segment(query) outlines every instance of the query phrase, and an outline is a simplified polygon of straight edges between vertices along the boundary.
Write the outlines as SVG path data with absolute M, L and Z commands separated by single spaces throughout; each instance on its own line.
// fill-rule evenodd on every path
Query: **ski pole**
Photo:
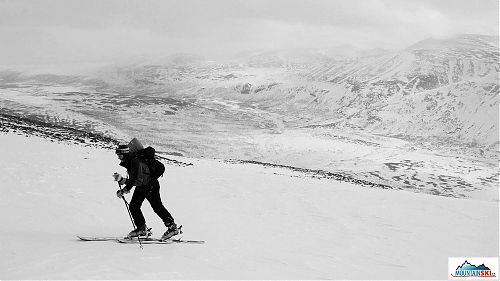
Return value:
M 129 204 L 126 199 L 125 199 L 123 195 L 121 195 L 121 199 L 122 198 L 124 202 L 130 218 L 134 229 L 136 228 L 133 218 L 130 211 Z M 139 235 L 137 236 L 140 246 L 140 248 L 143 249 L 143 246 L 140 238 Z M 120 183 L 117 182 L 118 185 L 120 190 L 122 190 Z
M 134 222 L 129 208 L 129 204 L 126 200 L 122 194 L 121 196 L 122 200 L 123 200 L 127 210 L 132 223 L 134 230 L 136 227 Z M 122 190 L 121 186 L 118 182 L 119 189 Z

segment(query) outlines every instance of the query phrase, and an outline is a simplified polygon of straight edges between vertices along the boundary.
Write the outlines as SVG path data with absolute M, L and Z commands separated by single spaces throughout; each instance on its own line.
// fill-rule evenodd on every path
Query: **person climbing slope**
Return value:
M 118 173 L 114 173 L 112 178 L 119 183 L 120 189 L 116 192 L 118 199 L 127 194 L 135 187 L 130 204 L 130 211 L 134 221 L 136 228 L 129 233 L 127 237 L 147 237 L 151 235 L 151 230 L 147 228 L 145 219 L 141 210 L 142 203 L 147 199 L 155 213 L 160 217 L 167 228 L 161 239 L 166 240 L 180 233 L 180 228 L 178 228 L 172 216 L 162 203 L 160 193 L 160 185 L 158 179 L 151 173 L 152 167 L 151 170 L 141 156 L 145 150 L 143 146 L 135 137 L 127 144 L 119 144 L 115 152 L 120 160 L 119 165 L 127 169 L 128 177 L 124 177 Z M 125 187 L 121 188 L 122 184 Z

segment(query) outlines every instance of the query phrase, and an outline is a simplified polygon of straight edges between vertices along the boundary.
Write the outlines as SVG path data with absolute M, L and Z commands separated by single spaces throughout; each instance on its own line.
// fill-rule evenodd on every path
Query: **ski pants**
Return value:
M 153 210 L 162 220 L 167 227 L 174 223 L 174 220 L 172 216 L 164 206 L 161 200 L 160 193 L 160 186 L 158 182 L 157 182 L 152 185 L 151 191 L 147 191 L 142 189 L 135 189 L 129 206 L 136 227 L 140 227 L 145 225 L 145 219 L 141 210 L 142 204 L 146 198 L 149 202 Z

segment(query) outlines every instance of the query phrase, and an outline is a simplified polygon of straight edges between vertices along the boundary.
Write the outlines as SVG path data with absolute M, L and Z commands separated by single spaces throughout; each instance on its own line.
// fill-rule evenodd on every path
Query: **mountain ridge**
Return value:
M 286 127 L 319 128 L 326 126 L 355 128 L 374 133 L 441 143 L 457 143 L 484 151 L 498 152 L 498 99 L 499 87 L 498 76 L 500 68 L 499 60 L 498 37 L 492 36 L 464 34 L 445 39 L 425 39 L 402 50 L 390 52 L 379 50 L 379 54 L 367 56 L 344 56 L 340 59 L 320 49 L 299 49 L 248 53 L 237 59 L 221 61 L 207 61 L 200 57 L 187 54 L 172 55 L 156 63 L 125 65 L 106 68 L 82 79 L 82 83 L 99 85 L 100 90 L 135 94 L 150 93 L 181 97 L 222 99 L 256 106 L 278 116 Z M 52 80 L 58 83 L 75 83 L 75 79 L 40 76 L 24 78 L 48 83 Z M 3 82 L 23 80 L 23 75 L 4 72 Z M 341 46 L 336 49 L 340 53 L 353 48 L 349 46 Z M 359 50 L 350 50 L 354 54 Z

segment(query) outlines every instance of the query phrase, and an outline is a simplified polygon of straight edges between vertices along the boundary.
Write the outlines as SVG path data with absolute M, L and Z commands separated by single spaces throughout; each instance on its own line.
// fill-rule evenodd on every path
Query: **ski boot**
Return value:
M 162 241 L 163 241 L 167 240 L 176 235 L 181 234 L 182 234 L 182 229 L 181 231 L 182 226 L 176 227 L 178 226 L 174 223 L 172 223 L 172 224 L 168 226 L 167 230 L 160 239 Z
M 144 225 L 140 227 L 138 227 L 130 232 L 127 236 L 128 239 L 139 237 L 142 238 L 149 238 L 152 234 L 151 228 L 147 228 L 147 227 L 148 226 Z

